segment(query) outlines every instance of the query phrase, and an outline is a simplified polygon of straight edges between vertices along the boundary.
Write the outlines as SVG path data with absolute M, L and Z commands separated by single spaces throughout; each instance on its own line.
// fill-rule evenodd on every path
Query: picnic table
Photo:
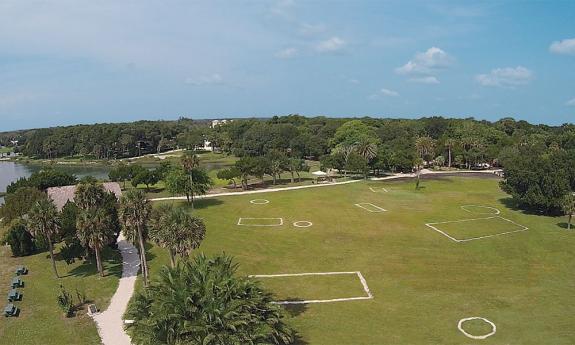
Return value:
M 11 284 L 12 288 L 17 288 L 22 286 L 22 280 L 18 277 L 14 277 L 12 280 Z
M 4 315 L 5 317 L 16 316 L 17 312 L 18 309 L 12 303 L 8 303 L 4 309 Z
M 8 301 L 11 302 L 17 301 L 20 299 L 21 295 L 16 289 L 12 289 L 8 294 Z
M 19 266 L 18 266 L 15 272 L 18 275 L 23 275 L 27 274 L 28 271 L 26 267 L 22 265 L 21 265 Z

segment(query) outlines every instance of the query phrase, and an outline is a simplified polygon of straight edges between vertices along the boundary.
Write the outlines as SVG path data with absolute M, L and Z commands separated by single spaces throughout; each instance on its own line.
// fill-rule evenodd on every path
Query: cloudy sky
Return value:
M 438 115 L 495 120 L 508 115 L 538 123 L 559 124 L 575 120 L 575 1 L 384 1 L 335 0 L 223 1 L 158 1 L 0 0 L 0 130 L 81 123 L 129 121 L 139 119 L 267 116 L 294 113 L 305 115 L 407 117 Z

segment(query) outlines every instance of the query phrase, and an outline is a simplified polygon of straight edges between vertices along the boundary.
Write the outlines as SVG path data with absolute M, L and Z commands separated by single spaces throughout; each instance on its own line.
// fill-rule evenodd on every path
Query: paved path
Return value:
M 360 182 L 364 179 L 360 179 L 356 180 L 352 180 L 341 182 L 308 185 L 278 188 L 273 188 L 257 190 L 236 192 L 230 192 L 210 194 L 195 196 L 195 199 L 210 198 L 214 197 L 253 194 L 267 193 L 294 190 L 313 188 L 326 187 L 347 184 Z M 471 170 L 457 171 L 434 171 L 423 169 L 420 176 L 427 175 L 458 174 L 476 173 L 495 174 L 502 170 L 479 170 L 475 171 Z M 389 180 L 405 178 L 412 178 L 417 176 L 413 173 L 410 174 L 398 173 L 386 177 L 370 178 L 370 180 L 375 181 Z M 152 201 L 181 200 L 186 200 L 186 196 L 177 196 L 175 197 L 162 197 L 149 199 Z
M 118 248 L 121 253 L 123 261 L 123 272 L 117 289 L 110 302 L 109 308 L 102 312 L 97 314 L 93 317 L 97 325 L 98 331 L 104 345 L 131 345 L 131 339 L 124 330 L 123 325 L 123 315 L 134 292 L 138 272 L 140 264 L 138 250 L 121 235 L 118 239 Z

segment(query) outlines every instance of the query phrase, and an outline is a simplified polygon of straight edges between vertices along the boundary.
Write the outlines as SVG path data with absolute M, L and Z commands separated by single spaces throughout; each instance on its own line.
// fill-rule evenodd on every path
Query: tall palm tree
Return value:
M 106 192 L 101 184 L 97 183 L 97 181 L 89 181 L 87 182 L 83 182 L 77 185 L 74 198 L 74 202 L 81 208 L 85 210 L 89 208 L 93 208 L 101 205 L 105 198 Z
M 114 234 L 113 228 L 111 222 L 104 209 L 98 208 L 89 208 L 91 209 L 81 211 L 77 219 L 77 234 L 78 238 L 83 245 L 89 247 L 95 252 L 97 268 L 99 273 L 103 278 L 104 274 L 101 257 L 101 251 L 110 241 Z
M 192 216 L 181 208 L 175 208 L 170 205 L 163 205 L 155 211 L 151 224 L 150 231 L 150 238 L 159 245 L 169 250 L 171 264 L 173 268 L 176 262 L 175 257 L 177 255 L 187 259 L 193 250 L 199 247 L 205 236 L 206 229 L 204 223 L 200 218 Z
M 572 218 L 575 213 L 575 194 L 573 193 L 568 193 L 564 198 L 562 203 L 562 207 L 563 211 L 568 217 L 568 229 L 570 230 L 571 228 Z
M 367 163 L 368 163 L 377 156 L 377 145 L 372 141 L 367 139 L 363 139 L 354 144 L 354 148 L 355 152 L 365 159 Z M 368 176 L 368 175 L 366 171 L 365 178 L 366 180 Z
M 189 176 L 190 181 L 191 195 L 191 202 L 192 210 L 195 208 L 193 203 L 194 197 L 194 193 L 193 188 L 194 190 L 193 171 L 199 166 L 200 162 L 199 156 L 192 152 L 193 153 L 187 153 L 182 156 L 181 161 L 182 166 Z
M 58 216 L 58 212 L 54 203 L 46 196 L 36 202 L 28 214 L 28 227 L 35 236 L 41 236 L 45 238 L 48 245 L 53 271 L 56 277 L 59 278 L 54 256 L 54 247 L 53 243 L 59 227 Z
M 150 202 L 146 198 L 144 192 L 140 190 L 132 189 L 123 196 L 120 201 L 119 216 L 124 236 L 130 241 L 138 245 L 141 262 L 142 272 L 146 287 L 148 283 L 148 269 L 146 257 L 145 244 L 147 233 L 147 225 L 151 215 L 152 208 Z
M 266 291 L 253 279 L 236 276 L 237 266 L 230 257 L 220 256 L 209 258 L 201 255 L 191 260 L 184 260 L 172 268 L 164 266 L 150 286 L 135 295 L 126 316 L 135 321 L 128 326 L 134 345 L 163 344 L 241 345 L 246 344 L 291 344 L 294 340 L 294 331 L 284 322 L 281 307 L 272 303 L 272 295 Z
M 448 151 L 448 167 L 450 168 L 452 164 L 452 151 L 456 144 L 457 143 L 455 139 L 449 138 L 447 138 L 444 144 Z
M 425 161 L 429 161 L 433 155 L 435 146 L 435 142 L 431 137 L 427 136 L 422 136 L 424 137 L 418 137 L 416 140 L 415 145 L 418 156 L 424 160 Z

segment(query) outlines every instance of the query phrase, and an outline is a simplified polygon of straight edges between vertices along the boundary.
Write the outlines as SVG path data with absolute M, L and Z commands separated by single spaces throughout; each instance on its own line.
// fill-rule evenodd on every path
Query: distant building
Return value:
M 68 185 L 70 186 L 53 187 L 47 188 L 47 193 L 50 199 L 52 199 L 59 212 L 65 206 L 68 201 L 74 201 L 75 194 L 77 185 Z M 121 197 L 122 193 L 120 185 L 116 182 L 106 182 L 102 184 L 106 191 L 114 193 L 118 199 Z
M 224 119 L 220 120 L 212 120 L 211 124 L 211 128 L 216 128 L 214 127 L 220 126 L 226 124 L 230 122 L 233 122 L 233 120 L 229 120 Z

